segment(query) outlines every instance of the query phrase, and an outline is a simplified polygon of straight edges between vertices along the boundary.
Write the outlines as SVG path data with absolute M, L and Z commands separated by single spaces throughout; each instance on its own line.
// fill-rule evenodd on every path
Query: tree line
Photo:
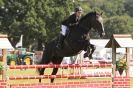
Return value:
M 36 50 L 41 50 L 42 48 L 42 44 L 43 44 L 51 40 L 57 36 L 58 36 L 60 30 L 61 22 L 73 12 L 75 7 L 80 5 L 83 9 L 83 16 L 89 12 L 92 11 L 103 12 L 104 25 L 106 34 L 107 35 L 103 38 L 110 38 L 111 35 L 115 33 L 116 34 L 129 34 L 133 35 L 133 10 L 132 12 L 133 6 L 133 0 L 0 0 L 0 33 L 2 33 L 7 34 L 11 43 L 14 47 L 19 40 L 20 39 L 20 35 L 23 34 L 24 35 L 23 40 L 23 47 L 30 48 L 28 49 L 36 48 Z M 99 38 L 99 36 L 94 31 L 90 31 L 90 34 L 91 38 Z

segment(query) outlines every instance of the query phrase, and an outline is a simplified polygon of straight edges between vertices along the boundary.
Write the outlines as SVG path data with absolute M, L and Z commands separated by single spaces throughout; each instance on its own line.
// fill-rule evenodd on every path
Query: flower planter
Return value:
M 125 69 L 119 68 L 118 71 L 120 75 L 122 75 L 124 70 Z
M 116 71 L 118 71 L 120 75 L 120 77 L 123 73 L 123 71 L 126 71 L 128 69 L 127 66 L 128 68 L 127 63 L 125 56 L 124 56 L 117 61 L 116 62 Z

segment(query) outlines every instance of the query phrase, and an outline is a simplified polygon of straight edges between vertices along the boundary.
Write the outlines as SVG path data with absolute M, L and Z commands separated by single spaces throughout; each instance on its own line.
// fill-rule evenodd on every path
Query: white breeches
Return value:
M 61 34 L 65 36 L 68 30 L 68 27 L 64 25 L 61 25 Z

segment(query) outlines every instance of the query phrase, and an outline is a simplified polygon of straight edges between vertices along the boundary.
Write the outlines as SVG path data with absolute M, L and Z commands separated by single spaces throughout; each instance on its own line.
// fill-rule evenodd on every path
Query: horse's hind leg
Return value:
M 48 55 L 46 51 L 44 55 L 43 53 L 42 59 L 40 63 L 40 65 L 45 65 L 49 63 L 50 61 L 50 59 L 48 57 L 49 53 Z M 45 70 L 45 68 L 40 68 L 38 69 L 39 75 L 43 75 Z M 41 82 L 41 78 L 40 77 L 39 82 Z
M 55 59 L 54 57 L 52 61 L 53 63 L 54 64 L 61 64 L 61 63 L 63 59 L 63 57 L 55 57 Z M 53 70 L 52 75 L 56 75 L 57 71 L 58 73 L 58 68 L 53 68 Z M 54 78 L 51 78 L 51 83 L 55 82 L 54 81 Z
M 43 75 L 44 73 L 45 68 L 41 68 L 40 70 L 39 68 L 39 75 Z M 40 84 L 41 83 L 41 79 L 39 79 Z

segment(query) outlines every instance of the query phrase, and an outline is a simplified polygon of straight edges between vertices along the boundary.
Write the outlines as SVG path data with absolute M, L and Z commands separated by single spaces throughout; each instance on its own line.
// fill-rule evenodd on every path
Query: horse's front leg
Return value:
M 90 59 L 92 59 L 92 55 L 94 52 L 96 48 L 95 45 L 91 44 L 90 43 L 87 47 L 87 48 L 86 52 L 87 51 L 84 55 L 84 58 L 87 57 Z

